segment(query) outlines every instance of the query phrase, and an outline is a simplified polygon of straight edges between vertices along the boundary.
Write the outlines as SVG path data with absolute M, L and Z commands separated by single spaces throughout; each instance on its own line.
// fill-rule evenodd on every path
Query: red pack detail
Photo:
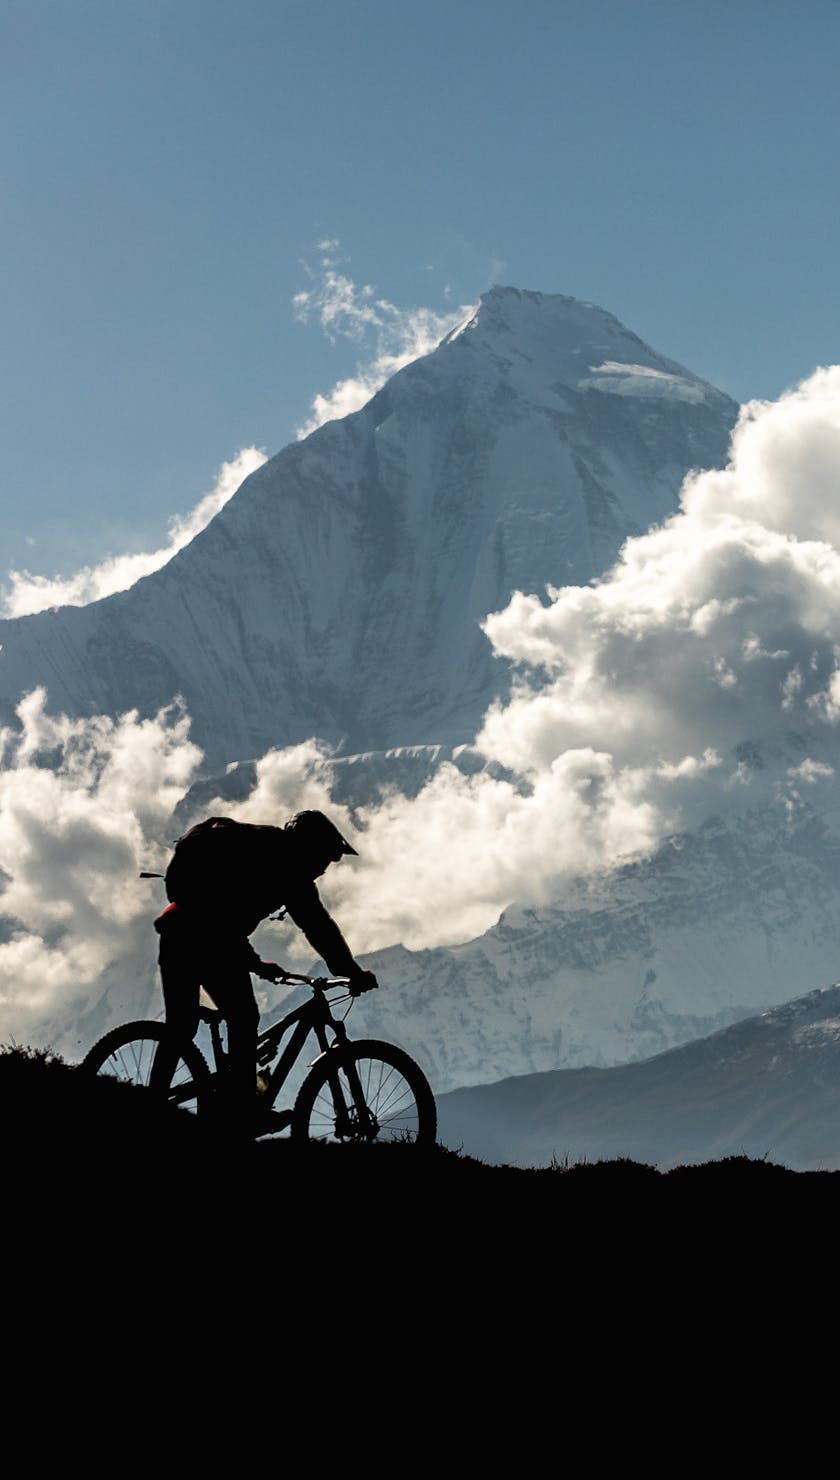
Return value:
M 173 902 L 168 905 L 154 921 L 155 928 L 159 933 L 163 927 L 163 923 L 169 917 L 179 910 L 179 906 Z

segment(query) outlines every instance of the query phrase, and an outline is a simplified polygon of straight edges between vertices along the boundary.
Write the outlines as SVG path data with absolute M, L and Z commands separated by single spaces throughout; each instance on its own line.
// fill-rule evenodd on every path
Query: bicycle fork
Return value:
M 337 1062 L 333 1071 L 328 1074 L 328 1079 L 335 1117 L 335 1130 L 338 1137 L 355 1140 L 373 1140 L 379 1132 L 379 1122 L 369 1107 L 355 1061 L 351 1057 L 346 1063 Z M 343 1070 L 349 1092 L 349 1103 L 341 1078 Z
M 328 1068 L 327 1079 L 333 1106 L 336 1137 L 354 1140 L 373 1140 L 378 1133 L 379 1125 L 377 1118 L 369 1109 L 355 1060 L 350 1056 L 342 1063 L 342 1051 L 347 1047 L 348 1039 L 343 1024 L 337 1023 L 333 1025 L 335 1037 L 331 1045 L 327 1045 L 325 1034 L 318 1033 L 320 1044 L 326 1056 Z M 349 1100 L 342 1081 L 342 1071 L 345 1077 L 349 1095 Z M 330 1067 L 331 1058 L 335 1064 Z

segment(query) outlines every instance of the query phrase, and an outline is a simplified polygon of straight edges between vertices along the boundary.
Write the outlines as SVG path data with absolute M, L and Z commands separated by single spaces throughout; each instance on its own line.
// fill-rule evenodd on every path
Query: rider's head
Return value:
M 303 869 L 313 878 L 320 876 L 332 862 L 336 862 L 345 854 L 356 855 L 357 851 L 346 840 L 331 821 L 322 812 L 311 810 L 298 813 L 285 825 L 284 831 L 293 841 L 296 853 Z

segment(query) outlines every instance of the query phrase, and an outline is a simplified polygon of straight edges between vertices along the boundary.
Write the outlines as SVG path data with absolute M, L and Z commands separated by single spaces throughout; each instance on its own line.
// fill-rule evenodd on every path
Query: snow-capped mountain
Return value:
M 193 735 L 216 767 L 315 735 L 341 747 L 344 753 L 397 746 L 467 741 L 507 674 L 478 625 L 486 614 L 505 606 L 512 592 L 586 581 L 609 566 L 625 538 L 672 512 L 686 471 L 722 463 L 738 408 L 726 396 L 652 350 L 605 311 L 571 298 L 495 288 L 483 298 L 473 318 L 429 355 L 399 372 L 364 409 L 288 447 L 252 475 L 206 529 L 165 567 L 127 591 L 83 608 L 63 608 L 0 623 L 0 718 L 9 717 L 22 692 L 44 683 L 52 709 L 74 714 L 152 713 L 181 693 L 193 720 Z
M 626 1157 L 665 1168 L 732 1155 L 764 1158 L 799 1169 L 840 1169 L 840 985 L 832 985 L 706 1037 L 641 1062 L 610 1068 L 586 1068 L 523 1076 L 442 1096 L 438 1102 L 442 1142 L 488 1161 L 547 1166 L 553 1157 L 571 1162 Z
M 290 446 L 250 477 L 208 528 L 164 568 L 127 592 L 83 608 L 64 608 L 0 624 L 0 718 L 36 683 L 47 686 L 50 709 L 77 714 L 153 713 L 181 693 L 209 765 L 173 821 L 172 837 L 220 796 L 242 801 L 254 783 L 254 760 L 269 748 L 315 736 L 339 746 L 332 797 L 371 803 L 384 785 L 413 794 L 474 730 L 508 675 L 478 624 L 514 592 L 589 580 L 607 569 L 625 538 L 672 513 L 687 470 L 724 463 L 738 407 L 721 393 L 648 347 L 601 309 L 566 298 L 494 288 L 462 329 L 392 379 L 364 409 Z M 840 849 L 832 833 L 812 817 L 756 813 L 749 823 L 713 819 L 699 833 L 672 839 L 652 859 L 576 885 L 557 907 L 507 911 L 491 931 L 467 944 L 413 952 L 396 945 L 367 959 L 388 989 L 360 1000 L 354 1012 L 356 1031 L 402 1043 L 423 1062 L 437 1092 L 527 1072 L 635 1060 L 721 1027 L 836 976 L 840 944 Z M 78 1031 L 88 1042 L 116 1017 L 154 1015 L 160 1008 L 151 950 L 136 985 L 124 962 L 116 963 Z M 262 954 L 284 960 L 283 941 L 268 930 Z M 484 763 L 461 752 L 458 766 Z
M 672 837 L 650 858 L 584 881 L 567 891 L 562 907 L 508 910 L 486 934 L 466 944 L 413 952 L 397 946 L 364 958 L 388 989 L 361 1000 L 356 1010 L 364 1035 L 396 1040 L 422 1062 L 437 1093 L 529 1072 L 615 1064 L 643 1058 L 709 1033 L 835 978 L 840 960 L 840 837 L 824 820 L 806 808 L 793 820 L 775 809 L 713 819 L 695 832 Z

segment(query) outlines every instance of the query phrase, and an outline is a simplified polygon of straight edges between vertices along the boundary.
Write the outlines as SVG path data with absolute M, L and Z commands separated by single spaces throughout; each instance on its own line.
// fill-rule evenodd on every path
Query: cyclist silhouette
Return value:
M 190 830 L 178 843 L 165 877 L 170 904 L 154 922 L 160 937 L 159 963 L 168 1026 L 183 1040 L 192 1040 L 198 1028 L 199 990 L 203 987 L 228 1023 L 229 1109 L 237 1115 L 249 1116 L 255 1101 L 254 1063 L 259 1014 L 250 974 L 275 982 L 285 974 L 276 963 L 262 961 L 247 939 L 266 915 L 285 910 L 333 975 L 349 977 L 351 991 L 361 992 L 379 985 L 374 974 L 359 967 L 338 927 L 322 903 L 315 882 L 330 864 L 357 852 L 321 811 L 302 811 L 281 827 L 239 823 L 227 818 L 211 818 Z

